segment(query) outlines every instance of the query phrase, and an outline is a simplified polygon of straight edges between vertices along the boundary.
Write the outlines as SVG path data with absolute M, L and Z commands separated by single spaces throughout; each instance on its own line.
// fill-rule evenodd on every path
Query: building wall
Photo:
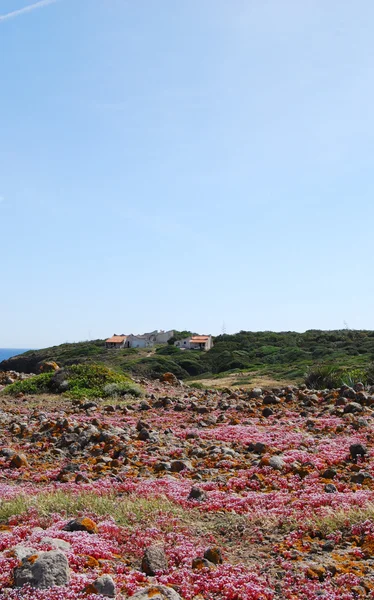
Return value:
M 150 346 L 151 344 L 149 340 L 145 338 L 136 336 L 130 336 L 129 335 L 128 340 L 130 343 L 130 347 L 135 348 L 145 348 Z
M 106 343 L 106 348 L 111 348 L 120 349 L 125 347 L 125 346 L 124 342 L 120 343 Z
M 176 341 L 174 345 L 177 347 L 182 348 L 190 349 L 191 347 L 190 340 L 192 339 L 189 337 L 190 338 L 185 338 L 181 340 Z
M 157 333 L 155 337 L 156 343 L 161 344 L 166 344 L 170 338 L 174 336 L 174 330 L 169 330 L 171 331 L 161 331 Z

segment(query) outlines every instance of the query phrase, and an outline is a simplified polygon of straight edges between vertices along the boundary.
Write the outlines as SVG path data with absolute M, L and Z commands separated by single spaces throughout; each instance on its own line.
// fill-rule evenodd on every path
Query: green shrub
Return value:
M 51 381 L 54 373 L 45 373 L 40 375 L 29 378 L 22 381 L 17 381 L 10 385 L 5 388 L 4 392 L 11 395 L 15 395 L 19 393 L 34 395 L 46 393 L 49 393 Z
M 359 382 L 366 384 L 368 381 L 368 371 L 363 369 L 350 369 L 333 365 L 319 365 L 308 369 L 307 373 L 305 374 L 304 381 L 309 388 L 320 389 L 328 388 L 329 389 L 338 388 L 345 384 L 352 387 Z
M 142 395 L 142 391 L 140 387 L 135 384 L 128 382 L 122 383 L 110 383 L 105 385 L 103 389 L 103 397 L 111 397 L 131 395 L 136 397 L 140 397 Z
M 80 398 L 84 397 L 93 398 L 109 396 L 115 393 L 122 395 L 127 393 L 139 396 L 141 393 L 140 387 L 134 385 L 128 377 L 114 371 L 102 365 L 87 364 L 71 365 L 54 373 L 42 374 L 26 380 L 17 382 L 5 388 L 5 393 L 14 395 L 20 392 L 27 394 L 58 393 L 66 392 L 69 397 Z
M 161 347 L 156 350 L 156 354 L 159 355 L 172 355 L 181 354 L 181 350 L 175 346 L 170 345 L 166 345 Z

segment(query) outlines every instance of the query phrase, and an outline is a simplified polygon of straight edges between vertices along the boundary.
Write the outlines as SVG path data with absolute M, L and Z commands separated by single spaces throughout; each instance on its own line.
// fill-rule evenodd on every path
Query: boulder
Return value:
M 96 523 L 89 518 L 85 517 L 81 517 L 83 518 L 78 518 L 68 522 L 63 528 L 64 531 L 73 532 L 79 531 L 83 531 L 87 532 L 91 534 L 97 533 L 98 531 Z
M 330 483 L 325 485 L 324 489 L 326 493 L 336 493 L 337 491 L 337 489 L 335 485 Z
M 60 368 L 55 361 L 44 361 L 43 362 L 39 364 L 39 371 L 42 373 L 55 372 L 59 370 Z
M 285 463 L 283 459 L 279 456 L 272 456 L 269 460 L 269 466 L 276 470 L 282 471 L 281 470 L 285 467 Z
M 164 571 L 168 570 L 168 562 L 163 547 L 159 545 L 154 545 L 146 549 L 142 561 L 142 571 L 148 575 L 153 576 L 159 571 Z
M 38 551 L 31 547 L 25 546 L 21 544 L 16 545 L 13 549 L 12 547 L 11 553 L 20 561 L 27 557 L 38 553 Z
M 70 550 L 72 545 L 68 542 L 64 540 L 58 538 L 46 537 L 45 537 L 40 540 L 41 545 L 42 544 L 43 544 L 51 546 L 55 548 L 66 552 Z
M 197 487 L 193 486 L 190 491 L 189 495 L 187 499 L 190 500 L 194 500 L 202 502 L 207 500 L 207 495 L 205 491 Z
M 27 457 L 23 454 L 14 454 L 10 462 L 10 467 L 13 468 L 17 468 L 17 469 L 28 466 Z
M 347 414 L 353 414 L 358 413 L 363 411 L 363 409 L 362 405 L 356 402 L 349 402 L 344 408 L 344 413 Z
M 14 571 L 14 583 L 15 587 L 21 587 L 25 585 L 39 589 L 44 589 L 56 586 L 63 586 L 68 584 L 70 578 L 68 561 L 64 553 L 58 550 L 47 552 L 42 552 L 24 557 L 21 562 L 20 566 L 16 567 Z
M 96 594 L 104 597 L 115 598 L 116 596 L 116 587 L 114 582 L 111 576 L 107 574 L 104 574 L 96 580 L 86 588 L 86 593 Z
M 363 444 L 357 443 L 356 444 L 352 444 L 350 447 L 350 453 L 351 457 L 354 462 L 358 462 L 357 461 L 358 456 L 364 457 L 367 453 L 367 448 Z
M 211 563 L 216 565 L 224 563 L 223 562 L 221 549 L 217 547 L 211 547 L 206 550 L 203 557 Z
M 140 590 L 135 593 L 131 598 L 134 600 L 150 600 L 148 599 L 157 600 L 182 600 L 180 595 L 173 589 L 169 587 L 162 585 L 155 585 Z
M 177 386 L 179 385 L 179 381 L 178 378 L 172 373 L 168 372 L 161 376 L 161 382 L 166 383 L 168 383 L 172 385 Z

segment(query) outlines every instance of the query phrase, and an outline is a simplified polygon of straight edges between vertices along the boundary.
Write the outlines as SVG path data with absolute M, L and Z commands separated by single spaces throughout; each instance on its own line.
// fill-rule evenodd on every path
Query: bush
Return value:
M 159 355 L 172 355 L 181 354 L 181 350 L 175 346 L 170 345 L 166 345 L 161 347 L 156 350 L 156 354 Z
M 178 379 L 182 379 L 188 376 L 188 372 L 170 358 L 166 356 L 155 355 L 151 357 L 142 359 L 131 364 L 129 368 L 133 368 L 136 373 L 152 379 L 160 378 L 164 373 L 169 372 L 173 373 Z
M 55 373 L 50 373 L 46 373 L 29 378 L 22 381 L 17 381 L 10 385 L 5 388 L 4 393 L 15 395 L 19 393 L 29 394 L 32 395 L 36 395 L 50 392 L 51 381 Z
M 104 386 L 103 391 L 103 395 L 106 397 L 111 397 L 131 395 L 136 397 L 140 397 L 142 395 L 142 391 L 140 387 L 134 384 L 127 382 L 122 383 L 111 383 Z
M 111 386 L 115 385 L 117 392 L 122 395 L 125 393 L 131 393 L 135 395 L 140 395 L 140 388 L 134 385 L 128 377 L 120 374 L 104 366 L 98 365 L 81 364 L 69 366 L 54 373 L 42 374 L 26 380 L 17 382 L 5 388 L 5 393 L 14 395 L 21 392 L 27 394 L 60 393 L 67 391 L 69 397 L 79 398 L 86 397 L 91 398 L 104 397 L 110 394 Z
M 309 369 L 304 378 L 304 382 L 309 388 L 320 389 L 328 388 L 329 389 L 338 388 L 345 384 L 352 387 L 358 382 L 367 383 L 368 381 L 368 370 L 358 369 L 351 369 L 340 367 L 333 365 L 319 365 Z

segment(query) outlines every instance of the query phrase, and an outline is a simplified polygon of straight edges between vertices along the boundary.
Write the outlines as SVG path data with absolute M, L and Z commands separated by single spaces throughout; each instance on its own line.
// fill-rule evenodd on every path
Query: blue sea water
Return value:
M 0 348 L 0 362 L 7 359 L 12 357 L 23 353 L 27 351 L 29 349 L 16 349 Z

